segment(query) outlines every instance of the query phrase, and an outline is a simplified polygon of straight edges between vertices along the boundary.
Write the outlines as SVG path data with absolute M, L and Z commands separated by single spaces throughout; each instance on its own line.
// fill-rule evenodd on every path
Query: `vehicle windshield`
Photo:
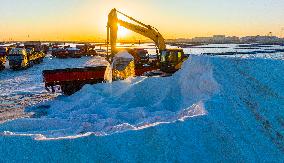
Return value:
M 9 53 L 9 55 L 23 55 L 23 49 L 12 49 Z
M 6 50 L 4 49 L 0 49 L 0 55 L 6 55 Z
M 167 52 L 166 51 L 162 51 L 161 56 L 161 62 L 165 62 L 167 57 Z

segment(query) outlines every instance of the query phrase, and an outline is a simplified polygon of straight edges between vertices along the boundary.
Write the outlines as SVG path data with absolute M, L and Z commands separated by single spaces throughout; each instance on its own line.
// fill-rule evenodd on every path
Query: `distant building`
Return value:
M 192 39 L 192 42 L 199 43 L 211 43 L 216 44 L 231 43 L 239 43 L 240 41 L 240 39 L 239 38 L 235 36 L 231 36 L 227 37 L 224 35 L 215 35 L 212 37 L 196 37 Z
M 191 39 L 185 38 L 180 38 L 176 39 L 167 39 L 166 42 L 171 43 L 176 43 L 174 42 L 182 43 L 191 42 Z
M 216 35 L 214 35 L 211 37 L 197 37 L 190 39 L 183 38 L 175 39 L 170 39 L 166 40 L 167 42 L 172 43 L 191 43 L 218 44 L 225 44 L 236 43 L 234 44 L 241 43 L 252 43 L 271 44 L 284 44 L 284 38 L 279 38 L 270 34 L 271 35 L 263 36 L 258 35 L 256 36 L 248 36 L 240 38 L 235 36 Z
M 267 44 L 280 43 L 284 43 L 284 40 L 275 36 L 262 36 L 259 35 L 255 36 L 248 36 L 241 38 L 241 42 L 244 43 L 260 43 Z
M 208 43 L 212 41 L 212 38 L 210 37 L 196 37 L 192 39 L 191 42 L 200 43 Z
M 225 43 L 226 41 L 226 36 L 224 35 L 214 35 L 212 39 L 212 43 Z

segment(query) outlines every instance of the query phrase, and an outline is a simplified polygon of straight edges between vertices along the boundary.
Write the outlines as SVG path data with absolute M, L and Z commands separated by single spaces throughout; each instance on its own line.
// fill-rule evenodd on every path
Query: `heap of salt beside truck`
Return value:
M 55 92 L 58 85 L 61 90 L 65 95 L 70 95 L 81 89 L 85 84 L 93 84 L 100 83 L 105 81 L 105 72 L 108 66 L 100 66 L 96 67 L 73 68 L 62 69 L 48 70 L 43 70 L 43 81 L 44 79 L 46 89 L 51 92 Z M 145 72 L 150 72 L 150 71 L 158 69 L 156 65 L 156 59 L 150 59 L 149 54 L 148 56 L 148 51 L 144 49 L 140 49 L 136 48 L 137 49 L 120 49 L 121 51 L 125 50 L 126 51 L 133 56 L 133 59 L 135 67 L 133 75 L 138 76 L 144 75 Z M 116 71 L 117 74 L 123 74 L 124 70 Z M 117 80 L 122 75 L 117 75 L 113 80 Z

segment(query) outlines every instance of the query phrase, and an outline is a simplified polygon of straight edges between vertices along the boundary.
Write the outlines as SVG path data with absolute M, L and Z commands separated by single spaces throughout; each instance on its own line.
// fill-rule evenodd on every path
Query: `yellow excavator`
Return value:
M 150 39 L 154 42 L 158 49 L 157 53 L 158 67 L 159 67 L 161 71 L 168 73 L 172 73 L 176 72 L 180 68 L 182 64 L 187 58 L 182 49 L 166 49 L 165 39 L 163 37 L 156 28 L 153 27 L 145 24 L 119 11 L 114 8 L 115 9 L 112 9 L 108 16 L 107 33 L 107 39 L 108 45 L 110 42 L 111 48 L 111 53 L 109 57 L 109 58 L 113 58 L 114 56 L 118 51 L 116 46 L 118 27 L 118 25 L 137 33 Z M 120 14 L 124 16 L 135 23 L 137 24 L 135 24 L 125 21 L 121 20 L 118 18 L 118 14 Z

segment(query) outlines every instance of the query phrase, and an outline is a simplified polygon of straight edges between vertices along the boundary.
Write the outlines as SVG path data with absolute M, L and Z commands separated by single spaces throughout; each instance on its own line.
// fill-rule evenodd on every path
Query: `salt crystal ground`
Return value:
M 70 97 L 58 97 L 55 101 L 41 103 L 33 107 L 28 107 L 26 111 L 34 111 L 38 108 L 45 106 L 47 111 L 37 115 L 39 117 L 14 120 L 0 125 L 0 131 L 2 135 L 0 139 L 0 157 L 2 161 L 46 161 L 79 162 L 95 161 L 130 162 L 136 161 L 145 162 L 153 161 L 162 162 L 217 162 L 221 161 L 246 162 L 284 162 L 284 76 L 284 65 L 283 58 L 274 59 L 273 57 L 245 58 L 238 57 L 234 58 L 194 56 L 186 63 L 181 71 L 169 78 L 137 78 L 125 81 L 115 82 L 111 85 L 103 84 L 91 86 L 85 86 L 81 91 Z M 49 139 L 60 138 L 56 140 Z

